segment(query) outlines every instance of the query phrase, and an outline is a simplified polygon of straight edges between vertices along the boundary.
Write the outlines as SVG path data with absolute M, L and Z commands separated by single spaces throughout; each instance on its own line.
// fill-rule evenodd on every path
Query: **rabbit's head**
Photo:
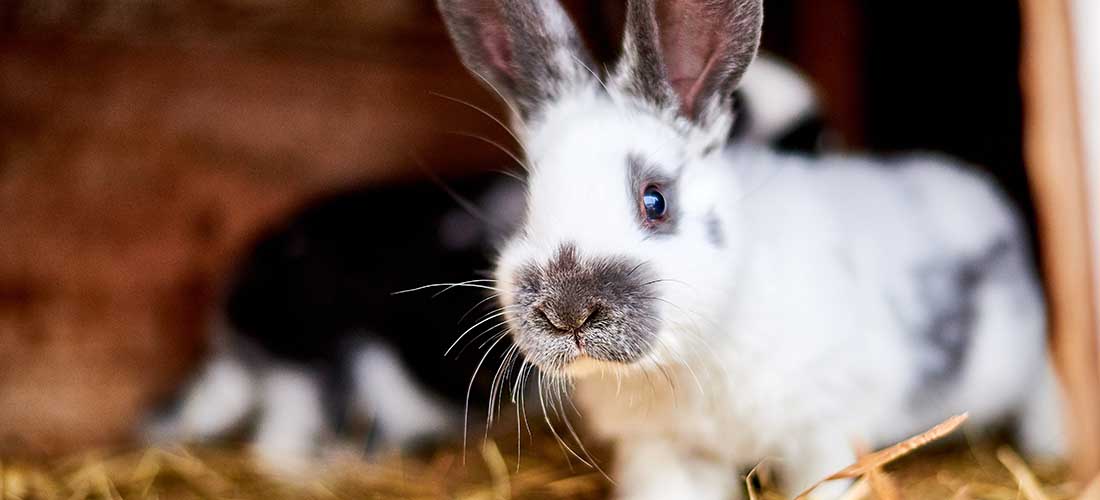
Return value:
M 671 362 L 690 353 L 690 343 L 721 314 L 736 246 L 729 238 L 722 201 L 738 197 L 738 185 L 722 164 L 721 153 L 733 121 L 731 95 L 757 50 L 762 19 L 761 0 L 638 0 L 629 2 L 622 57 L 612 72 L 601 77 L 567 15 L 555 0 L 438 0 L 441 11 L 465 65 L 506 100 L 514 112 L 529 174 L 526 215 L 520 232 L 502 248 L 495 274 L 510 332 L 527 359 L 546 371 L 579 375 L 594 366 L 624 366 Z

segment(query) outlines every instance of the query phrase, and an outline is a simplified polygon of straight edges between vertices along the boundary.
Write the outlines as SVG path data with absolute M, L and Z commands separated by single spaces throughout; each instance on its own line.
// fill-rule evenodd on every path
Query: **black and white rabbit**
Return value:
M 256 427 L 252 442 L 264 463 L 282 473 L 303 471 L 324 437 L 354 421 L 370 422 L 373 447 L 406 447 L 421 438 L 451 435 L 461 429 L 467 392 L 470 387 L 473 411 L 484 410 L 493 373 L 482 369 L 471 383 L 471 377 L 483 358 L 478 345 L 509 343 L 504 334 L 473 339 L 475 333 L 493 334 L 494 316 L 477 313 L 490 287 L 476 278 L 488 268 L 487 253 L 516 222 L 523 209 L 520 182 L 497 175 L 476 177 L 444 185 L 428 182 L 378 187 L 357 187 L 321 197 L 258 239 L 230 284 L 209 359 L 174 407 L 154 420 L 149 434 L 156 440 L 209 439 L 224 435 L 257 411 Z M 469 335 L 472 346 L 454 341 L 470 325 L 486 326 Z M 500 359 L 485 359 L 485 365 L 497 368 Z M 430 284 L 444 284 L 403 293 Z
M 550 388 L 572 385 L 573 397 L 589 430 L 615 444 L 615 487 L 620 498 L 719 499 L 742 493 L 736 471 L 775 458 L 786 490 L 794 493 L 854 461 L 853 440 L 883 446 L 919 431 L 964 410 L 979 427 L 1013 419 L 1022 447 L 1033 454 L 1061 452 L 1060 391 L 1047 356 L 1044 304 L 1019 216 L 989 178 L 945 158 L 921 155 L 889 161 L 847 156 L 797 157 L 743 145 L 727 146 L 731 122 L 729 97 L 756 54 L 762 21 L 761 0 L 629 0 L 622 60 L 608 75 L 598 76 L 571 22 L 556 1 L 437 0 L 463 62 L 510 103 L 529 168 L 526 211 L 521 229 L 501 250 L 494 274 L 513 340 Z M 814 492 L 813 498 L 836 498 L 846 485 L 832 482 Z
M 246 255 L 227 288 L 225 304 L 213 323 L 216 330 L 208 358 L 172 405 L 162 409 L 145 432 L 153 440 L 206 440 L 226 436 L 254 416 L 257 424 L 250 439 L 262 460 L 278 472 L 302 471 L 326 436 L 357 421 L 370 421 L 372 447 L 406 449 L 420 441 L 461 436 L 465 425 L 476 431 L 485 416 L 493 377 L 511 338 L 502 337 L 493 354 L 482 362 L 483 351 L 498 340 L 495 336 L 472 338 L 485 330 L 502 334 L 502 317 L 481 315 L 496 304 L 484 301 L 489 283 L 475 282 L 432 296 L 446 287 L 434 287 L 403 294 L 394 293 L 428 284 L 465 282 L 490 269 L 493 250 L 518 225 L 525 210 L 522 183 L 500 175 L 482 175 L 447 185 L 426 181 L 396 186 L 354 187 L 320 197 L 263 233 Z M 812 88 L 805 78 L 781 61 L 766 59 L 745 78 L 748 83 L 736 96 L 740 124 L 730 140 L 769 144 L 792 151 L 814 152 L 823 129 Z M 455 345 L 457 336 L 472 327 L 466 338 Z M 468 390 L 471 420 L 465 420 Z

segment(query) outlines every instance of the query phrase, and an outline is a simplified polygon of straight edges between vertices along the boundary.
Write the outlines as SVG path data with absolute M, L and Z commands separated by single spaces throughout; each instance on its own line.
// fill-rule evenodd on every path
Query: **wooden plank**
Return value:
M 1025 148 L 1039 222 L 1043 266 L 1048 287 L 1049 308 L 1055 355 L 1068 399 L 1071 419 L 1070 434 L 1074 472 L 1081 479 L 1091 478 L 1100 468 L 1100 372 L 1097 367 L 1097 326 L 1093 309 L 1097 292 L 1090 253 L 1087 183 L 1079 124 L 1068 0 L 1021 0 L 1023 29 L 1022 75 L 1025 98 Z
M 114 443 L 127 434 L 151 399 L 171 385 L 194 357 L 216 298 L 236 255 L 252 237 L 310 194 L 348 184 L 460 169 L 505 167 L 511 160 L 481 141 L 447 133 L 464 132 L 508 144 L 508 137 L 494 122 L 465 106 L 434 96 L 433 92 L 468 101 L 501 115 L 492 97 L 467 75 L 441 37 L 434 51 L 398 42 L 377 44 L 370 50 L 334 53 L 309 48 L 266 50 L 222 44 L 185 44 L 22 33 L 0 37 L 0 283 L 0 454 L 14 448 L 44 453 L 64 452 L 82 446 Z

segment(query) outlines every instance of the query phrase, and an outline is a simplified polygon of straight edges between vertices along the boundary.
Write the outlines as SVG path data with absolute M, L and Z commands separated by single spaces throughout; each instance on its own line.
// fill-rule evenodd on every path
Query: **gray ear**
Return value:
M 593 78 L 584 65 L 593 66 L 572 22 L 556 0 L 438 0 L 438 5 L 451 37 L 465 66 L 477 76 L 482 78 L 512 104 L 523 119 L 527 119 L 546 103 L 558 97 L 572 85 Z
M 622 58 L 616 73 L 616 82 L 624 89 L 661 107 L 675 106 L 682 115 L 699 122 L 707 119 L 708 114 L 729 108 L 731 95 L 758 49 L 763 16 L 761 0 L 629 0 Z

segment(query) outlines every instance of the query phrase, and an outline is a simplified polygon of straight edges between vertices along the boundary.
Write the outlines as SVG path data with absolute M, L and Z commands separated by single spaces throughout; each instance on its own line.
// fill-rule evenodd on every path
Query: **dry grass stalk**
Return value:
M 1029 500 L 1050 500 L 1050 497 L 1044 493 L 1039 483 L 1034 474 L 1024 460 L 1007 446 L 1002 446 L 997 451 L 997 457 L 1006 468 L 1011 472 L 1024 496 Z
M 953 495 L 952 500 L 970 500 L 974 497 L 971 496 L 971 489 L 969 485 L 965 485 L 957 490 L 955 494 Z
M 465 464 L 460 443 L 417 456 L 384 455 L 365 460 L 359 450 L 348 449 L 346 454 L 330 456 L 331 462 L 314 476 L 293 482 L 266 475 L 246 448 L 214 449 L 168 448 L 72 458 L 48 462 L 0 462 L 0 499 L 87 500 L 208 499 L 277 500 L 360 498 L 383 500 L 433 500 L 441 498 L 460 500 L 536 499 L 555 500 L 602 500 L 612 487 L 598 471 L 571 466 L 551 435 L 540 431 L 524 442 L 522 464 L 519 468 L 512 434 L 494 436 L 482 446 L 472 449 Z M 976 448 L 935 450 L 891 465 L 884 483 L 881 465 L 873 464 L 841 498 L 845 500 L 947 500 L 1019 500 L 1024 498 L 1011 473 L 997 463 L 996 448 L 981 442 Z M 1100 478 L 1082 495 L 1082 485 L 1064 483 L 1066 468 L 1046 468 L 1037 463 L 1031 470 L 1042 479 L 1046 494 L 1053 500 L 1100 500 Z M 749 497 L 755 500 L 790 500 L 769 483 L 769 460 L 750 472 L 746 481 L 758 487 Z M 879 453 L 860 457 L 861 463 L 886 455 Z M 606 450 L 595 450 L 597 458 L 607 457 Z
M 504 458 L 495 442 L 491 440 L 487 440 L 482 447 L 481 452 L 490 473 L 492 482 L 494 500 L 506 500 L 511 498 L 511 487 L 509 479 L 509 470 Z
M 760 466 L 759 462 L 757 465 L 753 467 L 745 477 L 744 481 L 747 489 L 748 493 L 749 500 L 760 500 L 754 484 L 753 483 L 753 478 L 757 475 L 757 471 Z
M 825 482 L 840 479 L 847 479 L 861 477 L 925 445 L 939 439 L 957 429 L 969 417 L 966 413 L 949 418 L 925 432 L 885 449 L 860 457 L 855 463 L 836 473 L 818 482 L 796 497 L 796 500 L 801 500 L 807 497 L 812 491 Z

